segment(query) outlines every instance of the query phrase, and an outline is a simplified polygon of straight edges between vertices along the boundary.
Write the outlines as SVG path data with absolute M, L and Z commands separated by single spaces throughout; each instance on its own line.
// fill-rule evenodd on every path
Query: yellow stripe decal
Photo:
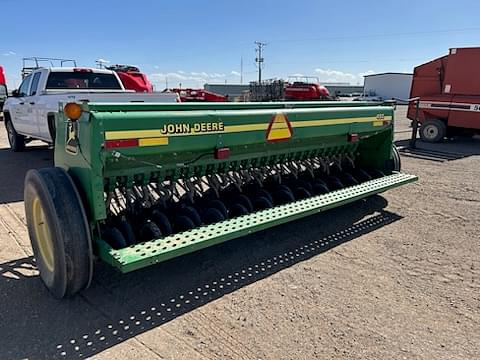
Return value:
M 295 121 L 291 122 L 292 128 L 310 127 L 359 123 L 366 123 L 371 122 L 373 126 L 378 126 L 383 125 L 383 121 L 378 121 L 376 117 L 361 117 L 359 118 L 351 118 L 335 119 L 317 120 Z M 157 139 L 167 139 L 160 129 L 154 129 L 150 130 L 136 130 L 114 131 L 107 131 L 105 134 L 105 139 L 108 140 L 133 139 L 137 138 L 141 140 L 143 139 L 152 138 L 156 139 L 155 141 L 165 141 Z M 226 125 L 225 124 L 224 131 L 196 132 L 188 133 L 168 134 L 168 137 L 180 136 L 209 135 L 227 133 L 234 133 L 250 131 L 265 131 L 268 127 L 268 123 L 263 124 Z M 384 121 L 388 121 L 392 120 L 392 116 L 385 116 Z M 152 145 L 140 145 L 143 146 L 154 146 Z
M 151 146 L 164 145 L 168 145 L 169 141 L 168 137 L 161 137 L 159 138 L 143 138 L 139 139 L 139 146 Z
M 254 131 L 267 130 L 268 126 L 268 123 L 264 124 L 256 124 L 236 125 L 226 125 L 225 127 L 225 131 L 223 132 L 230 133 L 240 132 L 249 131 Z
M 138 130 L 116 131 L 107 131 L 105 134 L 105 139 L 108 140 L 132 139 L 138 138 L 159 137 L 163 136 L 162 135 L 160 129 L 154 130 Z
M 304 127 L 323 126 L 355 123 L 376 122 L 378 117 L 362 117 L 360 118 L 348 118 L 340 119 L 320 120 L 298 121 L 292 121 L 291 123 L 292 127 Z M 385 116 L 384 120 L 390 120 L 393 118 L 390 116 Z

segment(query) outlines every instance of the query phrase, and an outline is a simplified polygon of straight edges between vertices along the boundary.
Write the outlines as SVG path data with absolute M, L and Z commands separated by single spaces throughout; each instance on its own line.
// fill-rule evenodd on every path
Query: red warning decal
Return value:
M 272 118 L 267 129 L 266 133 L 266 137 L 267 141 L 272 142 L 282 141 L 290 139 L 293 135 L 293 131 L 290 123 L 286 115 L 282 113 L 276 113 Z

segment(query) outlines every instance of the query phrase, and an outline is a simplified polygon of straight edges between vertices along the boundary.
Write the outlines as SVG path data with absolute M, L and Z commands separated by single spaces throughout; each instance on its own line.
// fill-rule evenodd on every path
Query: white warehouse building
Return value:
M 364 76 L 364 95 L 370 97 L 378 97 L 384 100 L 400 99 L 405 100 L 409 98 L 411 85 L 412 84 L 413 74 L 407 73 L 402 73 L 386 72 L 388 73 L 383 73 L 368 75 Z

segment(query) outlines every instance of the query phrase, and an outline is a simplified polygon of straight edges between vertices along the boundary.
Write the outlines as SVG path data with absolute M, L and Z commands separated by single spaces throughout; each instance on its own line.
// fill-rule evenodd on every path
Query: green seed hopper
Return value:
M 358 200 L 413 181 L 418 178 L 400 172 L 400 157 L 393 144 L 393 107 L 379 104 L 355 102 L 287 102 L 283 103 L 218 103 L 160 104 L 128 103 L 110 104 L 96 103 L 60 104 L 57 120 L 55 147 L 55 168 L 28 171 L 25 182 L 25 208 L 30 237 L 42 280 L 57 298 L 71 295 L 89 286 L 92 275 L 94 255 L 125 273 L 235 238 Z

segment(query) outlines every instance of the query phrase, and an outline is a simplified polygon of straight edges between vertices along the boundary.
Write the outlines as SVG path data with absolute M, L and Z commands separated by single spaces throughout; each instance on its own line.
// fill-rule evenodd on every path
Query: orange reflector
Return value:
M 82 113 L 82 110 L 80 105 L 76 103 L 67 103 L 64 108 L 64 113 L 68 119 L 69 118 L 71 120 L 77 120 L 81 117 Z
M 286 115 L 282 113 L 278 113 L 273 116 L 271 121 L 267 129 L 266 136 L 267 141 L 272 142 L 288 140 L 292 137 L 293 131 Z

